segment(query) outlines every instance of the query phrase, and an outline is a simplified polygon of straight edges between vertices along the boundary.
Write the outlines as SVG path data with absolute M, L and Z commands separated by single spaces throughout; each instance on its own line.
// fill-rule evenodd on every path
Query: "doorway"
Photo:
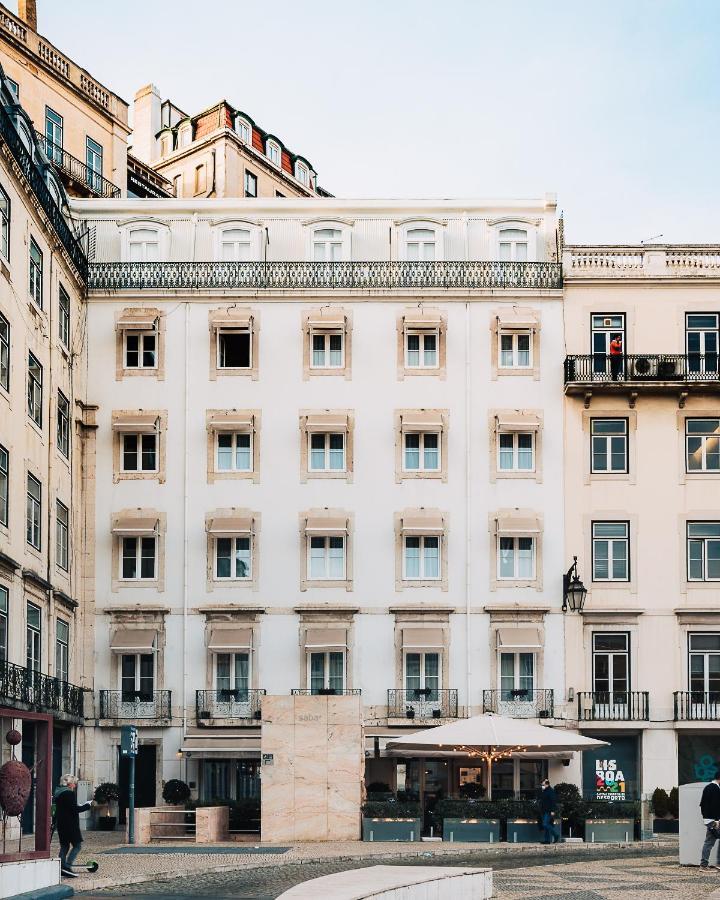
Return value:
M 34 767 L 36 760 L 36 731 L 35 724 L 30 721 L 24 721 L 22 729 L 21 760 L 32 772 L 31 793 L 21 815 L 21 830 L 23 834 L 32 834 L 34 831 L 36 779 Z
M 610 342 L 617 334 L 622 338 L 623 353 L 626 353 L 625 346 L 625 315 L 616 313 L 610 314 L 593 314 L 591 328 L 591 349 L 593 360 L 593 374 L 604 378 L 611 374 L 610 367 Z
M 156 805 L 156 745 L 142 744 L 138 748 L 138 754 L 135 761 L 135 807 L 151 807 Z M 129 803 L 129 772 L 130 764 L 129 759 L 120 755 L 120 749 L 118 745 L 119 799 L 119 823 L 124 824 L 127 820 L 127 810 Z

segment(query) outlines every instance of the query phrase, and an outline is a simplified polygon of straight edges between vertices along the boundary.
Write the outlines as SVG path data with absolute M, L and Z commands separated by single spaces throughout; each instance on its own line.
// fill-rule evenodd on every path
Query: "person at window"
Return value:
M 611 376 L 612 380 L 621 380 L 623 372 L 623 355 L 622 334 L 616 334 L 609 344 Z
M 549 779 L 546 778 L 542 783 L 542 788 L 539 802 L 542 819 L 543 839 L 541 843 L 545 844 L 560 843 L 560 835 L 557 828 L 554 823 L 557 809 L 557 796 L 555 790 L 551 787 Z
M 61 874 L 68 877 L 77 877 L 77 873 L 72 871 L 73 865 L 80 851 L 83 840 L 80 828 L 79 814 L 88 810 L 95 805 L 94 801 L 78 806 L 76 799 L 76 791 L 78 783 L 77 777 L 72 774 L 66 774 L 61 777 L 59 785 L 54 794 L 55 808 L 55 821 L 60 847 Z
M 706 829 L 706 835 L 702 849 L 700 866 L 701 870 L 706 871 L 710 870 L 709 861 L 710 855 L 716 842 L 720 839 L 720 765 L 711 782 L 706 785 L 701 796 L 700 806 L 701 812 Z M 720 868 L 716 866 L 712 868 Z

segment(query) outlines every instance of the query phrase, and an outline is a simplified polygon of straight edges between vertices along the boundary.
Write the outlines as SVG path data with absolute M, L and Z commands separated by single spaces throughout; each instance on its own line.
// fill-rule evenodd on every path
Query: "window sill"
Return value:
M 163 474 L 159 472 L 114 472 L 114 482 L 123 481 L 148 480 L 155 480 L 160 483 L 164 483 L 165 479 Z
M 319 588 L 328 589 L 337 589 L 349 591 L 353 589 L 353 582 L 350 580 L 314 580 L 308 579 L 303 581 L 301 588 L 301 590 L 305 590 Z
M 159 377 L 159 368 L 136 368 L 122 368 L 120 371 L 120 378 L 133 377 Z
M 443 471 L 424 472 L 422 471 L 416 472 L 402 471 L 397 474 L 396 480 L 397 484 L 404 480 L 433 480 L 447 482 L 447 473 Z
M 496 470 L 494 474 L 496 479 L 520 479 L 539 480 L 540 477 L 538 472 L 534 471 L 520 471 L 500 470 Z
M 311 471 L 303 472 L 304 480 L 325 480 L 330 479 L 351 481 L 353 472 L 349 471 Z

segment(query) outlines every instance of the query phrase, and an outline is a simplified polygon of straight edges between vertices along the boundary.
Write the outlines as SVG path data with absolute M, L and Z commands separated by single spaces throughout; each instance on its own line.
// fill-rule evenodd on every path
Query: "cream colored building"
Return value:
M 565 308 L 565 557 L 577 555 L 580 574 L 589 592 L 582 615 L 568 613 L 566 620 L 567 688 L 581 731 L 613 741 L 604 757 L 622 759 L 627 790 L 649 794 L 658 786 L 668 789 L 682 782 L 707 780 L 713 775 L 720 735 L 720 387 L 718 352 L 720 297 L 720 248 L 713 246 L 649 245 L 643 246 L 567 246 L 564 254 Z M 612 360 L 609 343 L 621 334 L 624 353 Z M 584 787 L 592 792 L 592 771 L 586 771 Z

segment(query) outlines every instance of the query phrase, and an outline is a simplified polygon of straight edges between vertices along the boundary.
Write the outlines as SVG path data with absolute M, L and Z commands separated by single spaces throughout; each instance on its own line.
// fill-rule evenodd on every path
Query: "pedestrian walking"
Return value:
M 720 839 L 720 766 L 712 781 L 706 785 L 703 791 L 700 804 L 701 812 L 706 829 L 706 837 L 702 848 L 700 868 L 705 871 L 710 870 L 709 861 L 710 855 L 716 842 Z
M 609 344 L 611 376 L 612 380 L 621 380 L 623 367 L 623 351 L 622 334 L 616 334 Z
M 80 825 L 79 814 L 90 809 L 94 802 L 78 805 L 76 795 L 78 780 L 74 774 L 66 774 L 61 777 L 59 785 L 55 792 L 54 797 L 56 810 L 55 821 L 60 847 L 61 874 L 67 877 L 77 877 L 77 873 L 71 870 L 80 850 L 83 840 Z
M 555 790 L 551 787 L 549 779 L 545 779 L 542 784 L 542 788 L 540 796 L 540 803 L 541 819 L 543 831 L 543 839 L 541 843 L 546 844 L 556 843 L 560 841 L 560 835 L 557 828 L 554 823 L 557 811 L 557 796 Z

